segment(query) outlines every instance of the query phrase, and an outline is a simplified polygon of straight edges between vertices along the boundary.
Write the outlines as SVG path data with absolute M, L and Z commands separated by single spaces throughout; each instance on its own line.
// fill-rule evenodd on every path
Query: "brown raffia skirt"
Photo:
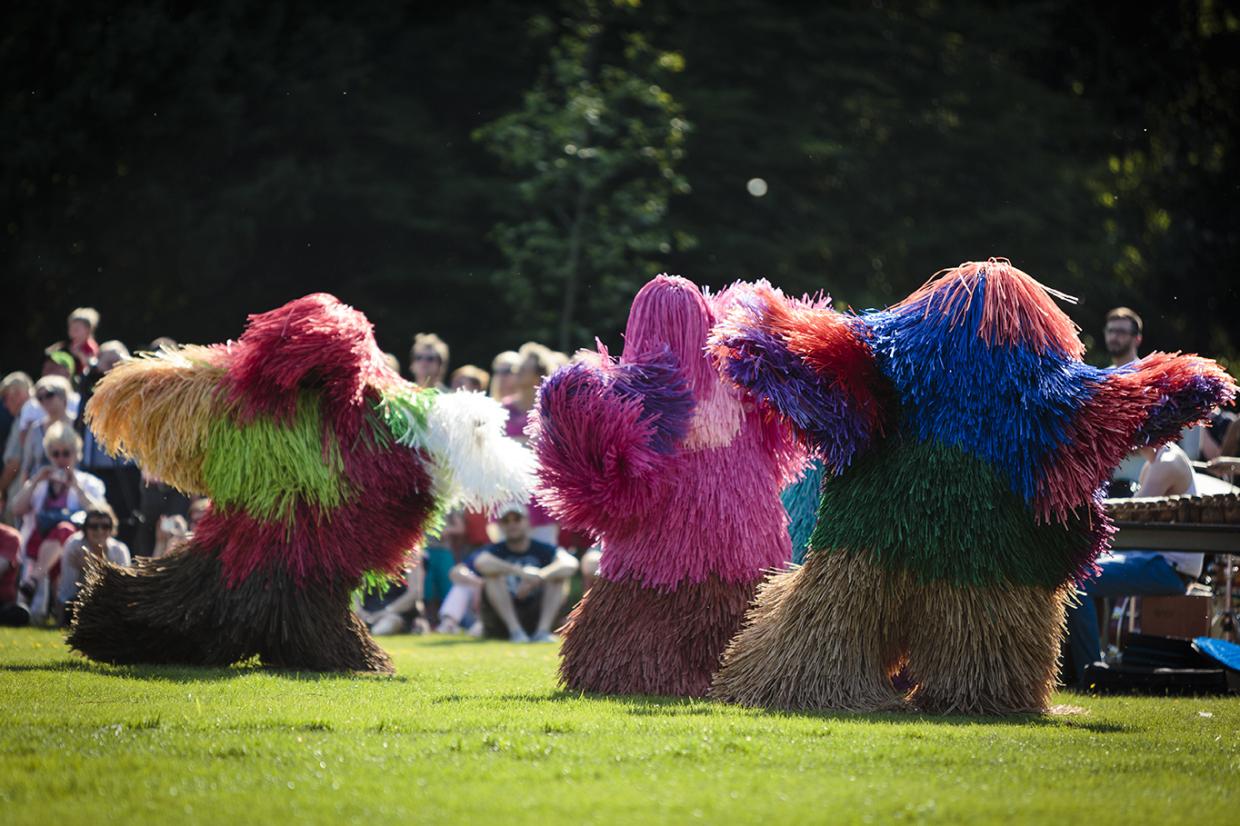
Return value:
M 737 631 L 758 582 L 726 583 L 713 576 L 700 583 L 683 585 L 671 591 L 648 588 L 632 581 L 615 582 L 599 578 L 570 615 L 562 630 L 560 680 L 569 690 L 611 694 L 639 694 L 699 697 L 705 694 L 720 663 L 721 653 Z
M 761 587 L 743 629 L 729 645 L 710 692 L 714 698 L 751 706 L 799 710 L 877 711 L 911 708 L 934 713 L 991 714 L 1045 711 L 1055 682 L 1069 586 L 1053 589 L 1005 585 L 983 588 L 937 583 L 919 583 L 910 576 L 878 568 L 863 554 L 819 551 L 810 555 L 803 567 L 776 575 Z M 903 668 L 914 687 L 906 694 L 895 689 L 890 677 Z
M 255 657 L 270 666 L 302 670 L 392 672 L 390 658 L 373 642 L 364 625 L 350 608 L 350 587 L 346 584 L 313 584 L 297 587 L 284 573 L 256 574 L 233 588 L 225 585 L 217 552 L 189 544 L 157 559 L 138 558 L 132 568 L 92 560 L 76 603 L 67 644 L 92 659 L 113 664 L 175 664 L 225 666 Z

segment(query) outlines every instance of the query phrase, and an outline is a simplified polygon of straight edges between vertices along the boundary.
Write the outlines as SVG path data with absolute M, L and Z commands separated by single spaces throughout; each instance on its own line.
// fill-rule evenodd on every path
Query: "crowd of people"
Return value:
M 96 441 L 83 416 L 96 382 L 130 355 L 129 347 L 117 340 L 98 342 L 99 312 L 85 306 L 68 314 L 65 340 L 47 346 L 37 380 L 24 371 L 8 372 L 0 386 L 0 441 L 4 446 L 0 494 L 0 625 L 69 623 L 88 553 L 125 566 L 135 557 L 158 557 L 190 536 L 211 503 L 205 497 L 190 497 L 150 476 L 125 458 L 109 455 Z M 377 635 L 411 632 L 471 633 L 522 641 L 549 641 L 567 609 L 576 582 L 587 588 L 599 563 L 590 538 L 561 530 L 547 512 L 531 502 L 498 515 L 459 511 L 448 514 L 443 529 L 413 553 L 404 577 L 383 592 L 359 595 L 357 611 Z M 387 354 L 392 367 L 422 387 L 445 392 L 467 391 L 489 393 L 509 411 L 506 435 L 521 442 L 540 380 L 569 359 L 566 355 L 532 341 L 496 355 L 489 370 L 469 363 L 452 369 L 449 346 L 433 332 L 415 335 L 405 371 L 395 355 Z M 140 349 L 153 351 L 177 345 L 171 338 L 158 338 Z
M 68 314 L 65 340 L 47 346 L 37 380 L 23 371 L 7 373 L 0 385 L 0 443 L 4 444 L 0 492 L 0 623 L 10 625 L 68 623 L 88 554 L 127 566 L 135 556 L 158 557 L 189 536 L 209 507 L 209 500 L 187 496 L 99 446 L 82 418 L 95 383 L 131 354 L 119 340 L 96 341 L 101 319 L 95 310 L 85 306 Z M 527 642 L 550 641 L 577 593 L 588 589 L 598 569 L 600 555 L 591 537 L 562 530 L 545 510 L 532 501 L 496 515 L 457 511 L 447 514 L 442 530 L 413 554 L 404 578 L 383 592 L 358 596 L 356 609 L 375 634 L 418 633 L 470 634 Z M 406 371 L 390 353 L 391 366 L 420 386 L 444 392 L 472 391 L 490 394 L 508 410 L 507 435 L 522 442 L 539 383 L 569 357 L 533 341 L 495 356 L 489 370 L 468 363 L 452 369 L 449 345 L 432 332 L 414 336 Z M 1110 554 L 1099 559 L 1102 574 L 1085 585 L 1085 599 L 1069 615 L 1069 649 L 1078 680 L 1086 663 L 1099 659 L 1099 627 L 1092 597 L 1177 593 L 1202 574 L 1202 554 L 1163 552 Z M 1224 410 L 1209 425 L 1186 432 L 1180 442 L 1139 452 L 1116 472 L 1111 495 L 1152 496 L 1199 493 L 1203 476 L 1192 463 L 1240 454 L 1240 419 Z M 1121 366 L 1138 359 L 1144 324 L 1135 311 L 1120 307 L 1106 315 L 1103 339 L 1112 365 Z M 172 339 L 160 338 L 141 349 L 176 346 Z

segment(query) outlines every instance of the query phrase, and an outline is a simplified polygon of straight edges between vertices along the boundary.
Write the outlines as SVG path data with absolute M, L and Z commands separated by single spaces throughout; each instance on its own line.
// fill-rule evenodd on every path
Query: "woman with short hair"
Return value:
M 68 625 L 72 618 L 72 606 L 81 587 L 88 556 L 123 566 L 130 566 L 131 557 L 128 547 L 116 538 L 118 523 L 116 515 L 111 506 L 105 503 L 94 503 L 87 507 L 81 531 L 73 535 L 64 546 L 58 590 L 58 602 L 61 607 L 61 625 Z
M 49 610 L 50 582 L 58 572 L 57 566 L 67 541 L 77 530 L 72 521 L 73 514 L 106 501 L 104 483 L 94 475 L 75 468 L 81 453 L 81 439 L 67 422 L 55 421 L 41 438 L 44 452 L 50 464 L 41 468 L 23 484 L 12 505 L 13 514 L 23 519 L 21 529 L 25 558 L 20 591 L 30 608 L 33 622 L 38 623 L 45 619 Z

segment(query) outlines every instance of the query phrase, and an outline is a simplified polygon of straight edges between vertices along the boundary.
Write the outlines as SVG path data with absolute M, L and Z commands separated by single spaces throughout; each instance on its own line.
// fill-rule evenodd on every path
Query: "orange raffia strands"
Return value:
M 228 407 L 222 395 L 230 351 L 223 345 L 208 347 L 191 345 L 140 357 L 117 365 L 97 385 L 84 415 L 93 432 L 107 450 L 135 459 L 145 471 L 187 493 L 206 493 L 202 467 L 211 423 L 224 415 Z
M 1003 258 L 991 258 L 984 262 L 966 262 L 955 268 L 937 273 L 921 287 L 890 309 L 921 308 L 928 317 L 932 312 L 948 317 L 953 327 L 968 315 L 979 286 L 983 286 L 983 306 L 977 334 L 990 344 L 1024 344 L 1040 354 L 1057 351 L 1068 357 L 1080 359 L 1086 350 L 1078 335 L 1079 327 L 1055 304 L 1055 299 L 1076 303 L 1074 298 L 1045 286 Z
M 838 384 L 853 402 L 859 415 L 866 420 L 873 435 L 884 433 L 884 414 L 878 392 L 886 386 L 871 348 L 860 333 L 861 326 L 855 317 L 830 310 L 828 298 L 813 299 L 807 298 L 791 301 L 767 299 L 767 318 L 771 328 L 787 342 L 790 351 L 798 355 L 829 384 Z

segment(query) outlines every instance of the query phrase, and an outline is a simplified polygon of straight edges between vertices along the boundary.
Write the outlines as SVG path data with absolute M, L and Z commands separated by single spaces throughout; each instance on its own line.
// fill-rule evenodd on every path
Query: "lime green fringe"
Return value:
M 317 397 L 305 392 L 299 398 L 294 418 L 286 425 L 265 416 L 240 426 L 229 417 L 222 417 L 211 426 L 203 472 L 212 499 L 220 505 L 242 508 L 255 518 L 291 524 L 297 502 L 301 500 L 325 510 L 337 509 L 348 497 L 349 492 L 339 448 L 334 435 L 324 429 Z

